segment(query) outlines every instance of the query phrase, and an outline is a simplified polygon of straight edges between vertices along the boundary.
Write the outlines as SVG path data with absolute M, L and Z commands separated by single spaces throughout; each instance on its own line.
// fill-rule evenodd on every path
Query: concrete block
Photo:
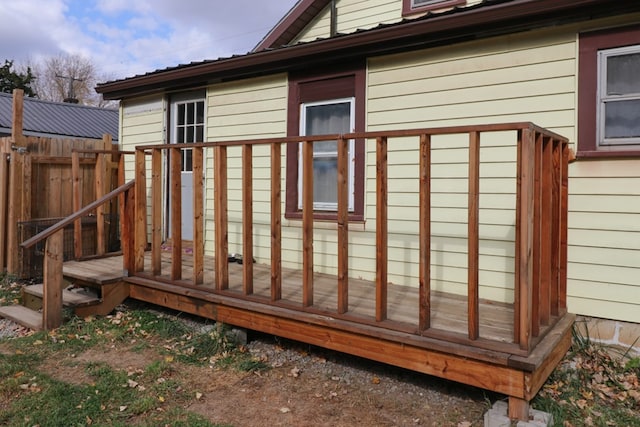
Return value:
M 508 403 L 504 401 L 497 401 L 484 415 L 484 427 L 511 427 L 514 425 L 508 416 Z M 517 421 L 516 426 L 519 427 L 548 427 L 553 425 L 553 418 L 551 414 L 538 410 L 530 409 L 529 417 L 529 421 Z

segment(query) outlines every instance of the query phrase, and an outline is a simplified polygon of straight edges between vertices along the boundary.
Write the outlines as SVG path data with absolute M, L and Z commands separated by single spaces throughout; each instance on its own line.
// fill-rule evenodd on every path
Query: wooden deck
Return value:
M 559 343 L 567 340 L 573 315 L 565 315 L 543 330 L 538 349 L 527 357 L 524 352 L 513 351 L 513 305 L 480 299 L 480 339 L 470 343 L 466 337 L 467 325 L 467 296 L 436 292 L 431 296 L 432 308 L 431 329 L 420 334 L 416 320 L 418 311 L 418 288 L 389 284 L 388 319 L 379 323 L 375 319 L 375 282 L 350 279 L 350 310 L 344 314 L 338 314 L 336 292 L 337 278 L 326 274 L 314 273 L 314 306 L 304 307 L 302 303 L 302 272 L 283 268 L 282 299 L 273 302 L 270 297 L 270 269 L 268 265 L 254 264 L 254 294 L 245 296 L 242 284 L 243 266 L 234 262 L 229 263 L 229 288 L 221 291 L 214 288 L 215 260 L 211 257 L 205 257 L 205 271 L 203 284 L 195 286 L 186 281 L 177 282 L 171 281 L 171 254 L 167 252 L 162 255 L 162 274 L 158 276 L 140 274 L 130 277 L 122 276 L 122 255 L 84 261 L 66 261 L 63 268 L 65 276 L 86 283 L 103 284 L 123 280 L 129 283 L 131 297 L 242 327 L 284 336 L 283 331 L 270 329 L 254 319 L 248 322 L 244 317 L 220 317 L 221 307 L 237 309 L 250 313 L 287 318 L 323 328 L 330 327 L 347 332 L 406 344 L 504 366 L 512 365 L 529 372 L 535 372 Z M 183 275 L 187 277 L 191 275 L 192 255 L 186 254 L 182 260 Z M 319 344 L 315 338 L 295 335 L 290 338 L 331 348 L 324 339 Z M 151 263 L 151 253 L 145 255 L 145 264 Z M 504 343 L 504 351 L 500 351 L 500 343 Z
M 289 338 L 509 395 L 509 417 L 527 420 L 529 403 L 570 346 L 573 315 L 567 313 L 566 296 L 568 176 L 569 147 L 567 139 L 527 122 L 306 137 L 304 142 L 295 137 L 242 141 L 190 143 L 193 160 L 193 215 L 182 219 L 180 203 L 172 202 L 167 208 L 164 190 L 171 201 L 181 201 L 181 146 L 164 144 L 135 148 L 135 179 L 125 184 L 123 175 L 118 176 L 121 186 L 21 244 L 26 248 L 46 239 L 45 288 L 53 291 L 44 296 L 43 327 L 55 328 L 61 323 L 61 274 L 85 284 L 119 283 L 117 298 L 126 296 L 233 325 Z M 467 180 L 466 287 L 458 287 L 456 296 L 432 288 L 432 243 L 431 188 L 431 138 L 453 134 L 468 140 Z M 513 138 L 516 169 L 513 213 L 513 282 L 495 284 L 514 296 L 511 304 L 481 300 L 480 266 L 481 244 L 480 197 L 481 193 L 480 152 L 483 135 L 497 132 Z M 389 273 L 389 202 L 388 150 L 389 138 L 416 138 L 419 161 L 417 176 L 419 209 L 414 228 L 419 244 L 413 283 L 394 284 Z M 348 207 L 346 143 L 349 139 L 375 141 L 375 231 L 367 235 L 369 247 L 375 247 L 374 281 L 357 280 L 353 275 L 356 259 L 349 255 L 350 232 Z M 319 274 L 323 267 L 314 265 L 314 221 L 312 152 L 314 141 L 336 140 L 338 148 L 338 197 L 336 214 L 336 275 Z M 118 198 L 122 256 L 61 264 L 62 228 Z M 302 145 L 302 195 L 299 260 L 292 261 L 283 250 L 282 145 Z M 270 254 L 260 253 L 261 263 L 237 264 L 227 260 L 230 247 L 241 247 L 245 261 L 254 258 L 254 248 L 252 147 L 269 147 L 269 158 L 260 160 L 269 167 Z M 205 256 L 205 218 L 212 214 L 204 201 L 205 148 L 213 152 L 213 234 L 206 237 L 213 243 Z M 229 234 L 229 180 L 235 195 L 242 198 L 242 235 Z M 228 177 L 227 149 L 241 148 L 241 179 Z M 193 247 L 182 244 L 181 221 L 193 224 Z M 170 159 L 166 173 L 172 184 L 167 190 L 163 175 L 163 159 Z M 171 224 L 166 224 L 166 209 L 170 209 Z M 295 270 L 282 268 L 295 262 Z M 166 238 L 177 244 L 166 246 Z

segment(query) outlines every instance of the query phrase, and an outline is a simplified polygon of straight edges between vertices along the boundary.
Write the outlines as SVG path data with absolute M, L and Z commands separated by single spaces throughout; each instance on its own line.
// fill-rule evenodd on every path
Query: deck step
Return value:
M 0 316 L 13 321 L 21 325 L 38 331 L 43 329 L 43 317 L 41 313 L 21 305 L 13 305 L 11 306 L 4 306 L 0 307 Z
M 99 304 L 101 300 L 96 294 L 84 288 L 78 288 L 73 290 L 63 289 L 63 306 L 73 308 L 90 306 Z M 23 287 L 23 299 L 27 307 L 34 308 L 40 308 L 43 295 L 43 284 L 37 284 Z

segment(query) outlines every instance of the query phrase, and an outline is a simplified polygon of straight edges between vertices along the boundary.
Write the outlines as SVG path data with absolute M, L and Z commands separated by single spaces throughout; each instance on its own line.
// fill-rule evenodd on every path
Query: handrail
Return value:
M 72 223 L 86 214 L 95 209 L 99 206 L 113 199 L 128 190 L 134 187 L 135 180 L 131 180 L 131 181 L 119 187 L 97 200 L 89 204 L 53 225 L 32 237 L 21 243 L 21 247 L 28 248 L 52 235 L 59 230 Z

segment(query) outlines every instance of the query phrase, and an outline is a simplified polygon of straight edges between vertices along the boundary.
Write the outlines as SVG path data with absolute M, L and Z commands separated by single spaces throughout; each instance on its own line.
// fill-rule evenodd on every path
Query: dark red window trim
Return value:
M 405 16 L 414 14 L 424 12 L 435 10 L 448 8 L 466 4 L 466 0 L 442 0 L 436 3 L 412 7 L 412 0 L 403 0 L 403 4 L 402 15 Z
M 628 27 L 583 33 L 579 34 L 578 102 L 578 131 L 577 158 L 612 157 L 640 157 L 640 150 L 626 150 L 618 148 L 607 149 L 599 148 L 597 142 L 597 102 L 598 66 L 597 55 L 599 50 L 621 47 L 640 44 L 640 26 L 636 25 Z
M 365 114 L 366 76 L 364 63 L 359 63 L 338 70 L 322 70 L 312 73 L 290 73 L 289 77 L 287 125 L 287 136 L 299 136 L 300 108 L 301 103 L 336 99 L 350 97 L 355 97 L 355 132 L 365 131 Z M 286 181 L 285 218 L 294 219 L 302 219 L 302 213 L 298 206 L 298 144 L 289 144 L 287 148 L 286 161 Z M 349 215 L 350 221 L 364 221 L 364 185 L 365 151 L 364 140 L 355 140 L 354 189 L 354 210 Z M 321 211 L 314 213 L 314 218 L 320 220 L 336 220 L 336 213 Z

